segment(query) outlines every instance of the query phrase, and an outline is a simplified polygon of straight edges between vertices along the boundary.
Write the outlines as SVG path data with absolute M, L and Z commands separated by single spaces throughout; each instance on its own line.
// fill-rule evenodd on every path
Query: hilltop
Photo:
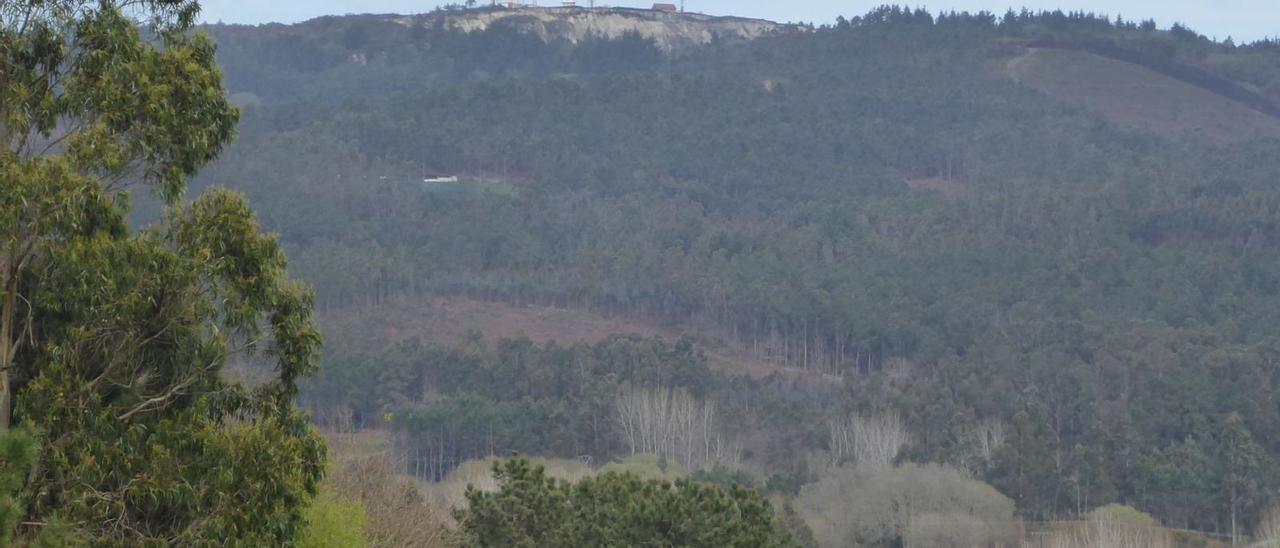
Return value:
M 629 33 L 633 33 L 653 42 L 662 49 L 668 51 L 706 44 L 716 39 L 753 39 L 775 33 L 804 31 L 806 27 L 750 18 L 713 16 L 693 13 L 676 13 L 645 9 L 606 7 L 595 8 L 579 7 L 521 7 L 439 11 L 423 16 L 398 18 L 405 25 L 423 24 L 431 27 L 461 30 L 467 32 L 481 31 L 497 26 L 504 26 L 535 35 L 547 41 L 562 39 L 576 44 L 590 37 L 618 39 Z
M 322 17 L 292 25 L 271 24 L 258 26 L 216 24 L 203 27 L 217 39 L 229 86 L 241 105 L 304 99 L 325 102 L 343 96 L 382 95 L 462 82 L 506 77 L 531 78 L 578 76 L 655 69 L 671 54 L 713 44 L 726 44 L 808 32 L 808 27 L 755 19 L 623 8 L 509 8 L 490 8 L 443 10 L 418 15 L 374 14 Z

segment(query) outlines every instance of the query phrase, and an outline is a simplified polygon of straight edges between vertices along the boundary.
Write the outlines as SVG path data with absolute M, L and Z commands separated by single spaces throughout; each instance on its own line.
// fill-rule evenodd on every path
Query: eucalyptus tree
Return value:
M 0 313 L 0 436 L 27 438 L 14 429 L 33 432 L 39 457 L 26 485 L 14 495 L 24 537 L 33 537 L 54 522 L 91 543 L 113 545 L 226 543 L 272 544 L 289 542 L 301 526 L 299 507 L 316 489 L 325 449 L 293 402 L 297 379 L 314 371 L 320 340 L 312 319 L 310 291 L 287 279 L 285 258 L 274 237 L 262 234 L 244 198 L 232 192 L 213 191 L 189 204 L 181 203 L 187 179 L 216 157 L 233 136 L 239 113 L 228 103 L 210 38 L 191 30 L 200 7 L 194 0 L 0 0 Z M 133 234 L 126 221 L 133 190 L 155 193 L 171 206 L 163 224 Z M 226 380 L 220 372 L 229 358 L 241 353 L 271 360 L 276 375 L 252 387 Z

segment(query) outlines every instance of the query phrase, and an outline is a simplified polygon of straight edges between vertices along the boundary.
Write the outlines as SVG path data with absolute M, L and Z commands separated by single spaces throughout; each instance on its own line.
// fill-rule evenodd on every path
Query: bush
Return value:
M 470 487 L 485 492 L 496 492 L 499 486 L 493 474 L 493 467 L 500 460 L 495 457 L 466 461 L 453 470 L 441 481 L 430 484 L 429 490 L 432 501 L 437 507 L 451 509 L 466 507 L 466 492 Z M 549 477 L 575 482 L 593 475 L 591 468 L 579 461 L 566 459 L 529 458 L 531 464 L 542 467 Z
M 737 485 L 745 488 L 758 489 L 757 479 L 749 472 L 721 464 L 717 464 L 710 469 L 697 471 L 689 478 L 695 481 L 712 484 L 727 490 Z
M 871 465 L 836 467 L 823 474 L 818 482 L 804 487 L 797 502 L 801 513 L 821 546 L 849 546 L 894 545 L 906 542 L 914 546 L 918 540 L 921 546 L 1002 544 L 1014 541 L 1013 519 L 1014 503 L 990 486 L 974 479 L 955 469 L 942 466 L 909 464 L 897 468 Z
M 1095 509 L 1087 514 L 1086 521 L 1093 522 L 1108 522 L 1131 527 L 1144 528 L 1160 528 L 1159 522 L 1152 516 L 1129 506 L 1113 504 Z
M 361 548 L 366 546 L 365 529 L 367 515 L 362 503 L 339 496 L 333 491 L 332 486 L 326 486 L 307 508 L 303 514 L 307 524 L 298 541 L 298 548 Z
M 445 512 L 434 507 L 425 500 L 414 482 L 396 474 L 390 458 L 383 456 L 355 459 L 338 468 L 331 478 L 337 492 L 360 503 L 367 512 L 367 532 L 371 547 L 418 547 L 425 548 L 455 546 L 453 536 L 446 527 L 447 517 Z
M 619 462 L 609 463 L 600 469 L 600 473 L 615 473 L 619 474 L 630 473 L 642 479 L 673 480 L 685 477 L 687 473 L 679 464 L 665 460 L 654 454 L 637 454 Z
M 913 518 L 907 527 L 904 537 L 905 545 L 915 548 L 942 548 L 958 546 L 981 546 L 989 544 L 991 540 L 991 526 L 973 516 L 960 512 L 930 513 Z
M 18 496 L 25 485 L 38 456 L 37 442 L 22 429 L 14 429 L 7 432 L 0 432 L 0 545 L 7 545 L 12 542 L 15 531 L 22 513 L 21 502 Z
M 1168 548 L 1175 545 L 1170 532 L 1161 528 L 1159 522 L 1151 516 L 1128 506 L 1114 504 L 1095 509 L 1086 515 L 1085 523 L 1057 533 L 1049 540 L 1052 548 Z

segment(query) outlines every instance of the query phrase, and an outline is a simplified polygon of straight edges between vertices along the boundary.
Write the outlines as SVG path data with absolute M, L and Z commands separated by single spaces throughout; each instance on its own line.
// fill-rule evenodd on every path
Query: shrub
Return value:
M 677 463 L 665 460 L 654 454 L 637 454 L 618 462 L 610 463 L 600 469 L 600 473 L 631 473 L 642 479 L 675 480 L 687 476 L 686 471 Z
M 1159 528 L 1160 524 L 1155 518 L 1148 514 L 1129 506 L 1114 504 L 1097 508 L 1087 514 L 1086 521 L 1093 522 L 1109 522 L 1125 526 L 1141 528 Z
M 339 467 L 331 477 L 336 492 L 359 502 L 367 513 L 366 533 L 370 546 L 376 548 L 422 547 L 427 548 L 454 546 L 454 535 L 446 528 L 447 518 L 445 512 L 434 507 L 425 500 L 414 482 L 396 474 L 394 465 L 387 456 L 354 459 Z
M 303 514 L 307 524 L 300 536 L 297 546 L 301 548 L 362 548 L 366 546 L 365 531 L 367 515 L 362 503 L 336 495 L 331 486 L 326 486 L 305 510 Z
M 493 475 L 493 465 L 500 461 L 495 457 L 488 458 L 466 461 L 453 470 L 441 481 L 430 484 L 428 488 L 431 500 L 437 507 L 446 509 L 465 508 L 467 501 L 465 494 L 469 487 L 485 492 L 497 492 L 498 484 Z M 527 458 L 534 466 L 541 466 L 549 477 L 575 482 L 591 476 L 593 472 L 589 466 L 576 460 L 561 459 Z
M 949 513 L 931 513 L 912 518 L 908 525 L 904 535 L 905 545 L 915 548 L 943 548 L 961 546 L 981 546 L 991 544 L 991 526 L 971 515 L 960 512 Z
M 973 479 L 961 471 L 943 466 L 909 464 L 899 467 L 864 465 L 831 468 L 817 482 L 803 487 L 798 502 L 800 514 L 808 523 L 821 546 L 839 546 L 896 545 L 915 538 L 927 545 L 979 545 L 1008 543 L 1014 540 L 1013 519 L 1014 503 L 989 485 Z
M 721 464 L 717 464 L 711 468 L 695 472 L 690 478 L 695 481 L 712 484 L 727 490 L 735 486 L 755 489 L 759 488 L 757 479 L 749 472 Z
M 1131 507 L 1120 505 L 1108 505 L 1094 510 L 1087 514 L 1084 524 L 1057 533 L 1050 540 L 1050 548 L 1170 548 L 1175 545 L 1169 531 L 1162 529 L 1155 518 Z

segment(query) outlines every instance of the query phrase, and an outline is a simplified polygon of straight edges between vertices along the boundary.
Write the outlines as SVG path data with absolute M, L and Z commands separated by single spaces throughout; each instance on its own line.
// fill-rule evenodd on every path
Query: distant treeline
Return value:
M 797 439 L 821 436 L 822 405 L 838 406 L 839 391 L 830 386 L 819 397 L 781 379 L 758 381 L 712 372 L 692 342 L 617 336 L 595 344 L 537 345 L 526 339 L 486 341 L 477 335 L 455 348 L 409 340 L 383 349 L 337 350 L 322 374 L 307 388 L 303 403 L 316 410 L 320 421 L 333 428 L 390 428 L 397 432 L 397 450 L 409 473 L 436 481 L 464 461 L 512 452 L 605 462 L 637 452 L 658 454 L 690 473 L 748 457 L 754 465 L 763 460 L 782 473 L 789 467 L 776 465 Z M 744 455 L 737 440 L 764 433 L 774 441 L 750 448 L 763 454 Z M 773 409 L 791 405 L 790 418 L 782 422 L 770 417 Z

